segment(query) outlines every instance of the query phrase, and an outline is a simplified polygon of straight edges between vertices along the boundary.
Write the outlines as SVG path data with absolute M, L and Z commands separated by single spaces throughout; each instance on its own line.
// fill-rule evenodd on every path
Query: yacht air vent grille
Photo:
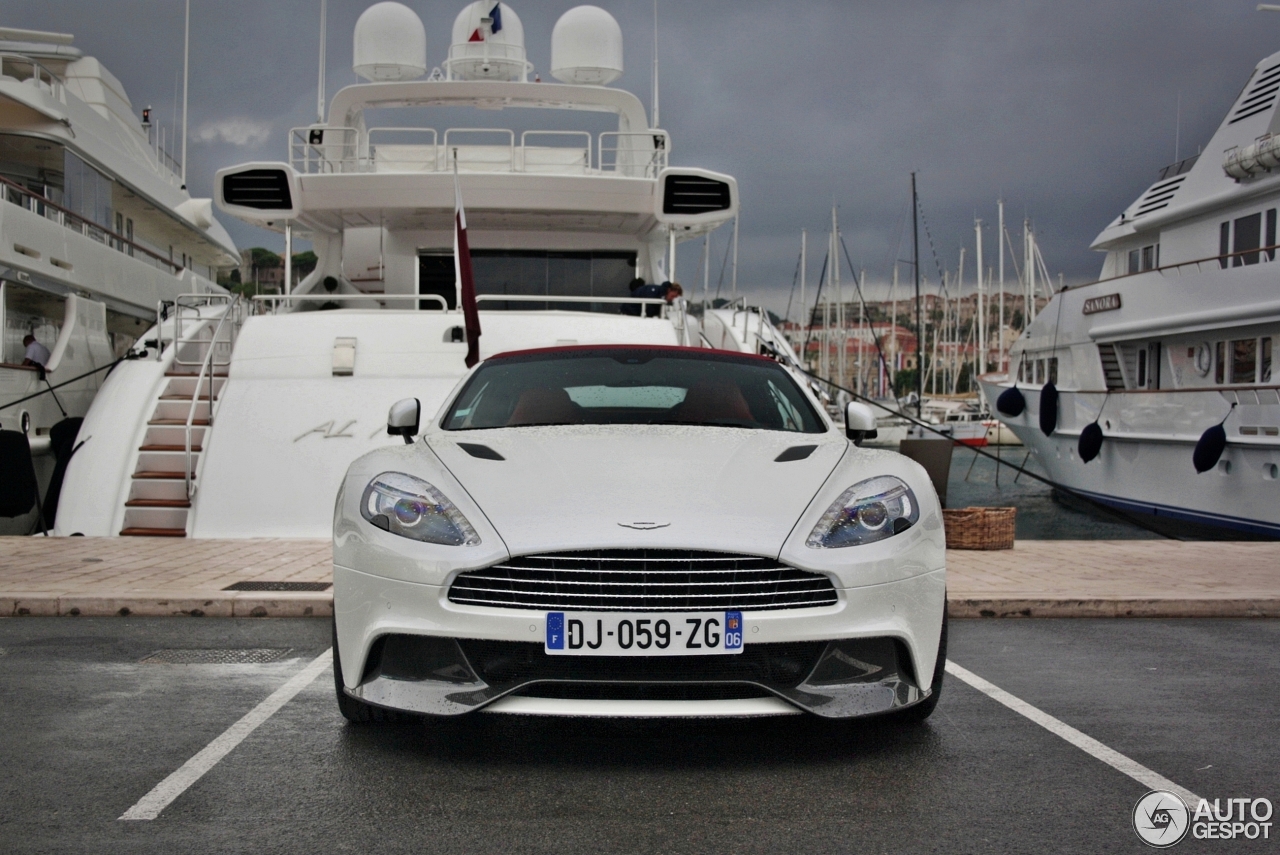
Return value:
M 696 175 L 677 175 L 667 175 L 663 200 L 663 213 L 670 215 L 694 215 L 729 209 L 731 205 L 730 186 L 724 182 Z
M 273 169 L 253 169 L 225 175 L 223 179 L 223 199 L 228 204 L 263 210 L 277 210 L 290 209 L 293 205 L 288 179 L 283 170 Z
M 1108 391 L 1123 390 L 1125 385 L 1114 344 L 1100 344 L 1098 347 L 1105 380 L 1105 386 Z
M 1186 178 L 1185 174 L 1167 181 L 1158 182 L 1149 189 L 1140 199 L 1132 217 L 1136 218 L 1168 206 L 1177 190 Z
M 1280 65 L 1276 65 L 1264 71 L 1257 79 L 1237 107 L 1228 124 L 1233 124 L 1262 112 L 1272 107 L 1275 102 L 1277 93 L 1280 89 Z

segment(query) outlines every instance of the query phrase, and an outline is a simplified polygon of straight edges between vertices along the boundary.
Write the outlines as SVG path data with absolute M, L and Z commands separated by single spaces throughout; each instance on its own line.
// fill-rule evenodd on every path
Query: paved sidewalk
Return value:
M 326 616 L 332 613 L 331 589 L 317 592 L 227 591 L 227 586 L 244 582 L 291 583 L 331 583 L 330 541 L 278 539 L 212 540 L 157 538 L 30 538 L 0 538 L 0 615 Z M 1019 541 L 1012 551 L 951 551 L 948 556 L 950 613 L 954 617 L 1280 617 L 1280 543 L 1140 541 Z

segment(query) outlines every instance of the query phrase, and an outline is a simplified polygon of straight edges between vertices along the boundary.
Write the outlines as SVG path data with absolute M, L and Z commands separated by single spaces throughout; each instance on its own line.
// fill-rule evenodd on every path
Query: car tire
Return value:
M 905 724 L 914 724 L 923 722 L 932 714 L 940 699 L 942 690 L 947 651 L 948 625 L 945 607 L 944 611 L 937 657 L 930 689 L 930 694 L 927 698 L 890 716 L 893 721 Z
M 333 638 L 332 647 L 336 697 L 340 713 L 347 721 L 358 724 L 409 721 L 414 719 L 413 715 L 372 705 L 347 695 L 344 689 L 344 682 L 339 651 L 335 620 L 333 626 Z

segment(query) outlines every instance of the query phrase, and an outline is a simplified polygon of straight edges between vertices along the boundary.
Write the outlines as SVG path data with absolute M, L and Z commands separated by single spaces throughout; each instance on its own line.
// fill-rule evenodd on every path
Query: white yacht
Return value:
M 1011 373 L 980 378 L 989 402 L 1017 386 L 1027 405 L 1021 413 L 1006 399 L 999 416 L 1031 450 L 1053 480 L 1102 501 L 1129 510 L 1268 535 L 1280 535 L 1280 399 L 1273 371 L 1274 345 L 1280 333 L 1280 294 L 1277 290 L 1277 211 L 1280 207 L 1280 52 L 1259 62 L 1202 154 L 1164 167 L 1150 186 L 1096 238 L 1091 247 L 1106 254 L 1099 281 L 1059 291 L 1011 350 Z
M 158 306 L 183 294 L 226 292 L 216 285 L 217 270 L 239 263 L 234 243 L 212 214 L 212 199 L 193 199 L 182 185 L 178 167 L 159 144 L 148 117 L 138 118 L 120 82 L 96 59 L 81 54 L 68 34 L 0 28 L 0 330 L 0 429 L 27 433 L 43 495 L 55 467 L 49 433 L 59 422 L 84 416 L 105 378 L 105 368 L 129 351 L 156 320 Z M 15 517 L 0 517 L 0 534 L 20 534 L 35 528 L 35 510 Z M 49 352 L 43 372 L 23 363 L 28 335 Z
M 675 242 L 699 237 L 736 217 L 738 189 L 732 176 L 669 164 L 672 143 L 631 93 L 607 86 L 623 72 L 621 30 L 607 11 L 585 5 L 561 16 L 552 36 L 552 84 L 527 62 L 521 20 L 508 5 L 488 0 L 467 5 L 452 24 L 452 45 L 440 68 L 427 68 L 425 27 L 414 11 L 397 3 L 379 3 L 364 12 L 355 27 L 353 69 L 365 81 L 340 90 L 328 105 L 326 121 L 291 131 L 287 161 L 248 163 L 220 170 L 216 177 L 218 207 L 242 220 L 311 240 L 319 263 L 289 296 L 256 298 L 249 307 L 192 299 L 159 329 L 160 357 L 128 362 L 113 372 L 83 428 L 95 438 L 70 462 L 55 534 L 223 537 L 329 537 L 338 484 L 352 459 L 388 442 L 385 413 L 393 401 L 415 396 L 430 415 L 466 370 L 467 342 L 454 252 L 455 186 L 463 198 L 481 326 L 478 355 L 564 344 L 635 343 L 702 346 L 770 353 L 794 363 L 794 355 L 760 310 L 738 306 L 696 314 L 682 299 L 637 301 L 628 287 L 637 278 L 656 284 L 671 279 Z

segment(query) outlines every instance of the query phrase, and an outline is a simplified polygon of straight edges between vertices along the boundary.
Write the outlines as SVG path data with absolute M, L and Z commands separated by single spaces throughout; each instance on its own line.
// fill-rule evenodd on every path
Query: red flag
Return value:
M 459 284 L 460 303 L 464 316 L 464 325 L 468 348 L 465 363 L 469 369 L 479 361 L 479 340 L 481 332 L 469 246 L 467 238 L 465 212 L 462 201 L 456 163 L 455 161 L 455 235 L 454 246 L 456 278 Z

